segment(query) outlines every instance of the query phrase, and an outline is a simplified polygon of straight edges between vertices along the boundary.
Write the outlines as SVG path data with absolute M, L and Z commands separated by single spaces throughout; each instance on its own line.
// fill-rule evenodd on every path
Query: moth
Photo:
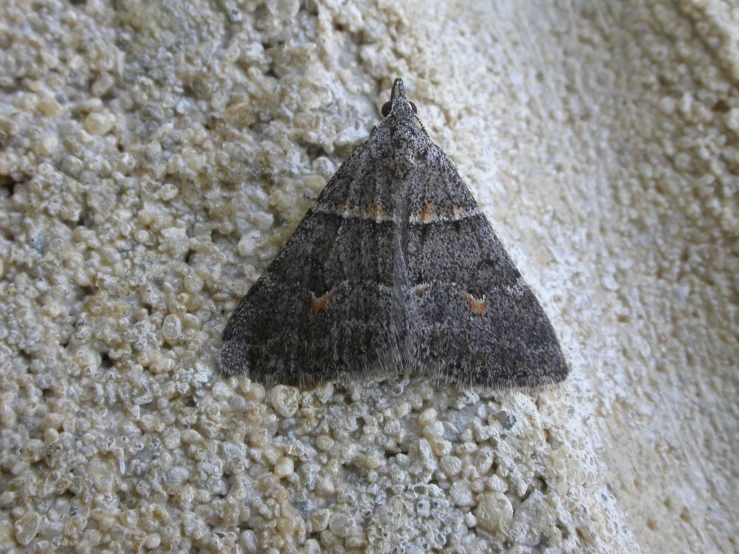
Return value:
M 503 247 L 449 158 L 431 141 L 417 114 L 416 106 L 406 98 L 402 79 L 395 79 L 390 100 L 381 109 L 385 119 L 339 168 L 281 251 L 236 308 L 223 332 L 218 367 L 226 375 L 243 375 L 268 385 L 280 383 L 308 388 L 327 382 L 365 381 L 408 373 L 459 386 L 492 389 L 539 386 L 563 381 L 569 372 L 551 322 Z

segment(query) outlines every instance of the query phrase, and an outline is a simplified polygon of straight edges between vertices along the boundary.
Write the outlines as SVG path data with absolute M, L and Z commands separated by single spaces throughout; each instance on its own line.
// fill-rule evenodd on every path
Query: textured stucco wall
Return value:
M 638 2 L 328 2 L 281 0 L 274 2 L 3 2 L 0 16 L 0 551 L 49 551 L 68 544 L 81 551 L 330 552 L 386 552 L 403 545 L 407 552 L 734 552 L 737 548 L 737 382 L 737 186 L 739 182 L 739 11 L 718 0 Z M 370 133 L 395 76 L 401 76 L 432 139 L 452 158 L 554 323 L 571 363 L 572 377 L 561 387 L 537 394 L 513 392 L 483 394 L 439 389 L 417 379 L 303 391 L 220 377 L 213 369 L 221 330 L 237 302 L 273 258 L 345 156 Z

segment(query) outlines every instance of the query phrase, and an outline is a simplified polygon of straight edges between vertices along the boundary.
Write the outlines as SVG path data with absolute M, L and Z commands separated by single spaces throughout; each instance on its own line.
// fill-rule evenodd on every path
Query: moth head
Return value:
M 402 79 L 398 78 L 394 81 L 391 96 L 391 100 L 383 105 L 381 111 L 382 115 L 386 118 L 392 115 L 398 118 L 411 118 L 416 119 L 417 109 L 415 104 L 409 101 L 405 95 Z

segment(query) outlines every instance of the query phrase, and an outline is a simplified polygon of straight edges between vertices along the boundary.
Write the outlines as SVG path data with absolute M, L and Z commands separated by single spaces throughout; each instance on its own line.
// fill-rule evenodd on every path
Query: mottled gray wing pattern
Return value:
M 391 101 L 382 108 L 386 119 L 340 168 L 273 263 L 242 300 L 223 333 L 219 367 L 225 374 L 243 374 L 267 384 L 279 383 L 306 386 L 332 381 L 347 381 L 412 372 L 440 381 L 487 388 L 532 387 L 562 381 L 569 373 L 552 326 L 535 297 L 515 267 L 448 158 L 429 138 L 397 79 L 393 87 Z
M 378 168 L 378 161 L 393 153 L 375 136 L 355 151 L 331 180 L 277 257 L 237 307 L 222 336 L 220 368 L 226 374 L 243 374 L 267 384 L 279 383 L 304 386 L 311 386 L 328 381 L 361 379 L 400 371 L 407 365 L 405 347 L 407 336 L 406 314 L 395 287 L 399 248 L 393 215 L 395 197 L 392 193 L 390 175 Z
M 537 386 L 561 381 L 567 376 L 568 370 L 553 329 L 535 296 L 524 281 L 447 156 L 434 144 L 427 151 L 411 195 L 407 253 L 409 280 L 413 289 L 412 299 L 418 323 L 416 327 L 418 371 L 442 381 L 489 388 L 503 388 L 515 386 Z

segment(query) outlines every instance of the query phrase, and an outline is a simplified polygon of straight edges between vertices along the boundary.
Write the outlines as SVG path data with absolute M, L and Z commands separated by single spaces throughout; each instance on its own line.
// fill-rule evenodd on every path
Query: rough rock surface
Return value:
M 0 552 L 137 552 L 391 552 L 584 552 L 736 552 L 739 497 L 737 410 L 737 190 L 739 175 L 739 11 L 718 0 L 471 2 L 250 1 L 74 2 L 4 2 L 0 8 Z M 219 335 L 237 302 L 273 258 L 344 157 L 367 136 L 399 75 L 433 139 L 452 158 L 551 317 L 570 359 L 572 374 L 564 386 L 543 393 L 440 390 L 421 380 L 404 379 L 351 388 L 327 386 L 308 391 L 223 378 L 214 371 Z

